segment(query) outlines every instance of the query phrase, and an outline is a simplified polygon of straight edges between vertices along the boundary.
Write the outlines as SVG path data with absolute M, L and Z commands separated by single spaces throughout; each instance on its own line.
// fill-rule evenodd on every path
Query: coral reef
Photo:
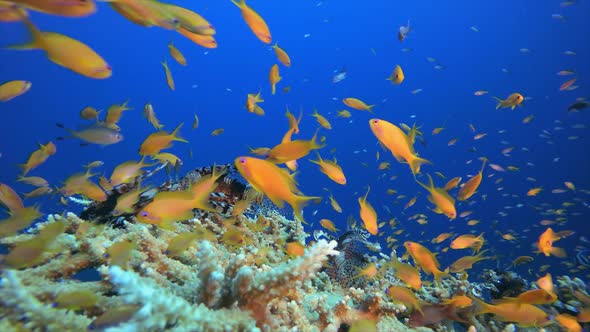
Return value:
M 196 178 L 220 171 L 227 171 L 226 175 L 219 178 L 220 186 L 209 198 L 217 210 L 208 212 L 196 211 L 193 219 L 176 221 L 171 229 L 138 222 L 132 214 L 113 216 L 113 201 L 91 202 L 83 214 L 86 220 L 73 213 L 47 216 L 46 220 L 18 234 L 1 238 L 0 242 L 11 250 L 2 260 L 0 286 L 0 330 L 5 331 L 29 330 L 38 331 L 80 331 L 88 329 L 114 331 L 344 331 L 365 328 L 380 331 L 432 331 L 453 331 L 460 328 L 475 331 L 510 331 L 511 325 L 493 320 L 490 315 L 474 315 L 474 308 L 448 307 L 447 302 L 457 296 L 467 295 L 472 298 L 500 297 L 517 294 L 531 287 L 514 273 L 485 271 L 480 283 L 449 277 L 438 283 L 427 283 L 412 292 L 423 308 L 440 315 L 439 319 L 430 319 L 424 325 L 413 322 L 413 305 L 405 300 L 393 297 L 387 290 L 392 286 L 406 286 L 391 263 L 398 258 L 395 250 L 385 256 L 364 230 L 352 228 L 335 238 L 319 232 L 304 246 L 307 236 L 299 220 L 291 220 L 258 196 L 244 213 L 232 215 L 238 200 L 244 199 L 250 189 L 232 176 L 229 165 L 196 170 L 178 181 L 169 181 L 156 190 L 181 190 Z M 575 314 L 588 297 L 586 286 L 580 279 L 558 278 L 559 302 L 567 306 L 559 310 Z M 136 210 L 148 203 L 153 195 L 153 189 L 148 189 L 137 204 Z M 292 252 L 287 244 L 299 244 L 303 250 Z M 128 190 L 137 184 L 126 184 L 120 191 Z M 119 196 L 119 189 L 114 189 L 109 196 Z M 555 324 L 544 330 L 559 330 Z

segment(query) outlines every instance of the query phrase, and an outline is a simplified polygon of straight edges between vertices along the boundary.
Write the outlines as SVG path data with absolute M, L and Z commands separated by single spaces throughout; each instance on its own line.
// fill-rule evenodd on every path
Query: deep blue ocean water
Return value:
M 159 119 L 168 131 L 185 122 L 180 134 L 191 143 L 176 143 L 170 151 L 184 159 L 184 170 L 216 163 L 228 163 L 248 152 L 248 147 L 277 145 L 288 127 L 285 111 L 287 105 L 296 116 L 301 108 L 305 111 L 298 139 L 310 139 L 318 125 L 311 115 L 314 107 L 331 121 L 334 130 L 319 132 L 328 138 L 321 157 L 332 159 L 331 148 L 349 180 L 345 187 L 332 182 L 307 160 L 300 160 L 298 181 L 304 194 L 325 196 L 323 203 L 304 209 L 309 231 L 319 227 L 320 218 L 332 219 L 343 230 L 349 213 L 359 220 L 357 199 L 370 186 L 369 200 L 383 222 L 395 217 L 405 231 L 398 239 L 421 242 L 436 252 L 449 243 L 436 247 L 429 240 L 452 226 L 455 234 L 486 232 L 486 247 L 499 257 L 503 267 L 519 255 L 533 255 L 535 262 L 517 269 L 521 274 L 549 263 L 552 275 L 569 273 L 562 262 L 573 260 L 575 245 L 590 246 L 580 240 L 581 235 L 590 238 L 588 195 L 579 189 L 590 189 L 589 110 L 568 114 L 567 107 L 579 97 L 589 97 L 590 57 L 590 4 L 584 0 L 562 8 L 559 1 L 371 1 L 247 1 L 269 24 L 273 38 L 292 58 L 292 68 L 279 67 L 283 79 L 272 97 L 267 72 L 277 60 L 270 47 L 257 39 L 244 22 L 238 9 L 229 1 L 204 1 L 194 2 L 173 1 L 205 16 L 216 28 L 217 49 L 204 49 L 171 30 L 141 27 L 130 22 L 101 2 L 97 13 L 87 18 L 68 18 L 31 13 L 32 21 L 42 30 L 62 33 L 87 43 L 113 66 L 113 77 L 102 81 L 87 78 L 51 63 L 41 51 L 0 50 L 0 81 L 22 79 L 34 82 L 29 93 L 0 105 L 0 180 L 23 193 L 33 189 L 15 181 L 20 171 L 16 165 L 24 162 L 39 142 L 56 141 L 58 153 L 29 175 L 43 176 L 55 186 L 93 160 L 103 160 L 107 177 L 119 162 L 139 159 L 138 146 L 154 130 L 142 115 L 143 104 L 151 102 Z M 476 158 L 485 156 L 494 164 L 519 166 L 519 172 L 496 172 L 486 166 L 480 191 L 466 203 L 458 203 L 458 211 L 474 210 L 472 216 L 451 221 L 430 211 L 425 191 L 415 183 L 407 165 L 399 163 L 378 145 L 367 123 L 373 117 L 422 127 L 426 146 L 416 142 L 417 152 L 434 164 L 423 166 L 422 172 L 432 174 L 438 187 L 454 176 L 475 175 L 482 163 Z M 55 141 L 65 133 L 55 123 L 74 128 L 89 123 L 79 118 L 79 111 L 88 105 L 102 110 L 128 99 L 133 110 L 125 112 L 120 123 L 125 141 L 108 147 L 80 146 L 77 140 Z M 555 244 L 567 250 L 569 258 L 540 257 L 530 247 L 545 229 L 539 221 L 556 217 L 539 213 L 551 209 L 559 209 L 564 201 L 576 203 L 566 211 L 567 224 L 551 226 L 556 230 L 572 229 L 577 233 Z M 22 23 L 4 23 L 0 25 L 0 46 L 23 43 L 31 37 Z M 340 100 L 353 96 L 375 105 L 374 114 L 349 109 L 353 115 L 350 119 L 336 118 L 336 112 L 346 108 Z M 522 108 L 497 110 L 492 95 L 504 98 L 516 91 L 527 97 Z M 266 116 L 260 117 L 247 112 L 244 107 L 247 94 L 262 91 Z M 170 58 L 166 44 L 172 40 L 188 59 L 188 67 L 181 67 Z M 44 213 L 60 213 L 63 209 L 53 197 L 27 201 L 27 205 L 39 202 Z M 176 91 L 169 91 L 160 62 L 167 57 L 176 85 Z M 385 80 L 399 63 L 407 79 L 398 87 Z M 330 208 L 324 187 L 329 189 L 345 210 L 340 216 Z M 469 251 L 439 253 L 443 267 Z M 412 30 L 404 42 L 397 41 L 397 30 L 409 20 Z M 571 77 L 577 77 L 577 90 L 559 92 L 559 86 Z M 563 181 L 572 181 L 579 190 L 552 195 L 551 189 L 564 188 Z M 335 70 L 347 69 L 347 78 L 337 84 L 330 82 Z M 407 219 L 418 212 L 426 214 L 430 222 L 426 226 Z M 499 233 L 514 232 L 517 242 L 501 241 Z M 391 188 L 408 197 L 397 201 L 385 192 Z M 544 189 L 537 197 L 526 197 L 527 190 L 540 186 Z M 380 161 L 391 161 L 391 169 L 384 172 L 376 169 Z M 575 76 L 557 76 L 556 71 L 573 68 Z M 194 112 L 200 117 L 200 128 L 190 129 Z M 417 204 L 404 211 L 404 204 L 417 194 Z M 446 128 L 440 135 L 432 136 L 431 130 L 444 124 Z M 510 158 L 502 155 L 501 149 L 514 145 Z M 226 132 L 213 138 L 210 131 L 222 127 Z M 473 228 L 465 224 L 469 218 L 482 221 Z M 472 140 L 476 133 L 488 133 L 482 140 Z M 473 96 L 476 90 L 490 91 L 486 96 Z M 522 120 L 533 113 L 536 118 L 525 125 Z M 479 267 L 495 267 L 496 262 L 482 262 Z M 456 146 L 446 146 L 451 138 L 458 138 Z M 444 180 L 434 175 L 437 170 L 448 177 Z M 552 139 L 539 137 L 545 129 Z M 281 92 L 284 86 L 292 87 L 289 93 Z M 571 127 L 580 124 L 587 125 L 583 130 Z M 384 226 L 385 238 L 392 230 Z M 493 182 L 501 177 L 505 180 L 498 185 Z M 554 19 L 553 14 L 563 15 L 564 19 Z M 380 151 L 381 159 L 376 161 L 375 152 Z M 562 54 L 569 49 L 577 55 Z M 587 279 L 588 271 L 578 274 Z

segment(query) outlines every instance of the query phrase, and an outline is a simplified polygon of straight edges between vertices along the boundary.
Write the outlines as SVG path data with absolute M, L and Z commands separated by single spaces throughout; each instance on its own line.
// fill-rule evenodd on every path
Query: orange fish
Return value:
M 258 38 L 258 39 L 267 44 L 270 44 L 272 39 L 271 34 L 267 25 L 263 18 L 259 14 L 246 4 L 245 0 L 241 0 L 238 3 L 236 0 L 232 0 L 233 3 L 240 8 L 242 16 L 252 31 Z
M 175 46 L 171 40 L 168 45 L 170 55 L 171 55 L 174 60 L 178 63 L 183 66 L 186 66 L 187 64 L 186 58 L 184 56 Z
M 510 107 L 513 111 L 516 106 L 521 106 L 522 102 L 524 101 L 524 97 L 519 93 L 514 93 L 504 100 L 501 99 L 497 97 L 494 97 L 498 102 L 497 106 L 496 104 L 496 109 L 502 108 L 506 108 Z
M 360 206 L 360 217 L 363 222 L 365 227 L 370 234 L 374 235 L 378 235 L 377 215 L 374 209 L 371 204 L 367 201 L 367 197 L 371 188 L 369 187 L 364 197 L 358 198 L 358 202 Z
M 437 244 L 443 242 L 449 238 L 455 235 L 453 234 L 455 233 L 451 233 L 445 232 L 447 233 L 442 233 L 440 234 L 430 242 Z
M 562 327 L 568 332 L 582 332 L 582 327 L 579 323 L 577 318 L 574 316 L 567 314 L 559 314 L 555 316 L 555 319 L 561 327 Z
M 547 228 L 545 232 L 543 232 L 539 238 L 537 245 L 539 252 L 544 254 L 546 256 L 551 256 L 551 255 L 562 258 L 567 256 L 563 248 L 553 247 L 553 243 L 561 239 L 561 237 L 550 228 Z
M 199 209 L 207 211 L 214 211 L 208 204 L 209 194 L 214 190 L 215 186 L 211 185 L 210 178 L 203 177 L 191 186 L 191 189 L 187 191 L 163 192 L 158 192 L 150 203 L 145 206 L 136 216 L 139 221 L 148 224 L 155 224 L 165 229 L 173 229 L 172 222 L 190 219 L 194 217 L 193 209 Z M 209 181 L 208 185 L 202 185 Z
M 537 188 L 533 188 L 527 191 L 527 196 L 535 196 L 542 191 L 542 188 L 540 187 L 535 187 Z
M 331 194 L 330 193 L 329 199 L 332 207 L 336 212 L 341 213 L 342 213 L 342 209 L 341 207 Z
M 408 253 L 413 259 L 415 264 L 419 266 L 423 271 L 429 275 L 432 274 L 437 282 L 441 283 L 440 282 L 443 277 L 449 277 L 448 273 L 444 272 L 439 269 L 440 265 L 438 261 L 432 252 L 425 247 L 418 243 L 409 241 L 405 241 L 404 246 Z
M 502 320 L 516 323 L 522 327 L 539 327 L 548 325 L 552 323 L 551 317 L 544 311 L 532 305 L 526 304 L 521 305 L 514 303 L 503 303 L 496 305 L 490 305 L 476 298 L 475 297 L 476 307 L 476 315 L 479 315 L 487 313 L 491 313 L 500 317 Z
M 325 117 L 318 113 L 316 109 L 314 109 L 314 113 L 311 115 L 316 118 L 321 127 L 322 127 L 331 131 L 332 127 L 330 123 Z
M 130 110 L 132 110 L 132 108 L 128 107 L 128 100 L 120 104 L 114 104 L 110 106 L 107 110 L 107 113 L 105 121 L 106 124 L 115 124 L 119 122 L 122 116 L 123 112 Z
M 366 103 L 359 99 L 355 98 L 343 98 L 343 103 L 347 106 L 357 110 L 362 110 L 372 112 L 372 108 L 376 105 L 367 105 Z
M 271 94 L 274 95 L 276 91 L 276 84 L 282 80 L 282 78 L 279 73 L 279 68 L 277 64 L 274 64 L 271 68 L 269 74 L 269 79 L 271 86 Z
M 340 230 L 338 229 L 337 229 L 332 221 L 328 219 L 321 219 L 320 221 L 320 225 L 330 231 L 334 232 L 338 232 Z
M 146 27 L 158 26 L 159 27 L 170 30 L 174 30 L 180 27 L 180 18 L 172 13 L 172 7 L 176 7 L 178 6 L 169 5 L 156 1 L 130 0 L 108 0 L 110 6 L 127 19 L 136 24 Z
M 15 3 L 2 0 L 0 3 L 0 22 L 20 22 L 22 19 L 22 17 L 28 17 L 28 14 L 26 10 Z
M 26 163 L 19 165 L 23 172 L 23 176 L 27 174 L 31 170 L 36 168 L 46 161 L 48 158 L 56 153 L 56 147 L 53 142 L 49 142 L 45 145 L 39 144 L 39 149 L 33 152 L 29 157 Z
M 471 269 L 475 263 L 484 260 L 492 258 L 488 256 L 483 256 L 487 249 L 477 255 L 473 256 L 465 256 L 458 259 L 449 266 L 448 270 L 454 273 L 465 272 L 465 270 Z
M 478 237 L 472 234 L 468 234 L 462 235 L 453 240 L 450 245 L 450 248 L 455 249 L 461 249 L 472 248 L 474 252 L 479 252 L 479 251 L 485 242 L 485 240 L 483 237 L 484 233 L 482 232 Z
M 176 20 L 178 24 L 178 28 L 184 29 L 192 33 L 201 35 L 206 36 L 213 36 L 216 32 L 213 26 L 203 17 L 195 12 L 182 7 L 167 3 L 154 2 L 160 6 L 164 9 L 159 11 L 163 12 L 167 12 Z
M 154 164 L 143 164 L 145 157 L 138 162 L 133 161 L 129 161 L 119 164 L 113 171 L 110 178 L 110 184 L 113 186 L 118 186 L 122 184 L 129 183 L 133 181 L 142 174 L 142 168 L 153 166 Z
M 386 79 L 390 81 L 391 81 L 392 84 L 394 84 L 398 85 L 402 83 L 405 78 L 402 68 L 398 65 L 394 68 L 394 69 L 391 75 Z
M 184 123 L 180 123 L 174 130 L 171 134 L 165 131 L 159 131 L 155 133 L 150 134 L 144 141 L 141 145 L 139 150 L 139 154 L 143 156 L 150 156 L 154 155 L 158 153 L 162 150 L 170 147 L 173 141 L 188 143 L 188 141 L 178 136 L 178 133 L 183 124 Z
M 284 163 L 290 161 L 299 159 L 308 155 L 312 150 L 316 150 L 324 147 L 324 144 L 318 144 L 316 141 L 318 132 L 317 130 L 313 137 L 309 141 L 301 140 L 289 141 L 285 141 L 277 145 L 270 150 L 267 160 L 271 162 L 278 163 Z
M 193 42 L 203 47 L 208 48 L 217 48 L 217 43 L 214 37 L 209 35 L 202 35 L 194 33 L 182 28 L 178 28 L 177 32 L 179 33 Z
M 416 310 L 423 314 L 422 309 L 421 301 L 416 297 L 412 291 L 407 288 L 400 286 L 390 286 L 386 292 L 389 298 L 396 302 L 400 302 L 409 308 Z
M 413 146 L 417 128 L 413 127 L 407 135 L 398 127 L 387 121 L 379 119 L 371 119 L 369 122 L 370 128 L 381 144 L 391 151 L 395 158 L 400 162 L 405 161 L 409 165 L 413 175 L 420 173 L 421 165 L 425 163 L 431 163 L 427 160 L 419 157 L 415 151 Z
M 284 66 L 289 67 L 291 66 L 291 61 L 289 56 L 285 50 L 278 46 L 278 42 L 276 42 L 272 47 L 273 50 L 278 59 Z
M 525 304 L 536 305 L 551 304 L 557 300 L 557 295 L 551 292 L 549 292 L 543 289 L 534 289 L 521 293 L 516 297 L 505 297 L 500 299 L 495 303 L 508 303 Z
M 455 177 L 447 182 L 444 187 L 444 190 L 449 191 L 457 187 L 461 181 L 462 179 L 462 177 Z
M 88 46 L 79 41 L 64 35 L 52 32 L 43 32 L 33 25 L 28 18 L 24 18 L 24 22 L 27 26 L 32 36 L 32 41 L 22 45 L 9 46 L 10 49 L 21 50 L 32 50 L 41 49 L 45 51 L 49 60 L 61 66 L 69 69 L 77 73 L 91 78 L 100 79 L 104 79 L 109 78 L 112 74 L 112 68 L 104 59 Z
M 391 263 L 387 264 L 394 269 L 394 273 L 396 277 L 403 281 L 406 285 L 412 288 L 417 290 L 422 287 L 422 283 L 421 283 L 419 271 L 411 265 L 401 262 L 396 259 L 394 259 Z
M 69 17 L 82 17 L 91 15 L 96 12 L 96 3 L 92 0 L 77 0 L 59 1 L 37 0 L 13 0 L 14 3 L 24 6 L 32 10 L 54 15 Z
M 341 167 L 337 163 L 336 159 L 333 160 L 335 161 L 323 160 L 318 152 L 318 160 L 310 160 L 310 162 L 314 163 L 320 166 L 320 171 L 326 175 L 332 180 L 337 183 L 343 185 L 347 183 L 347 181 Z
M 429 201 L 435 205 L 434 212 L 439 214 L 443 214 L 447 216 L 450 220 L 456 219 L 457 214 L 455 206 L 455 201 L 448 193 L 444 188 L 439 188 L 435 187 L 431 176 L 428 173 L 429 182 L 428 186 L 415 179 L 416 182 L 430 193 L 429 198 L 428 196 Z
M 465 183 L 461 188 L 456 198 L 460 201 L 464 201 L 470 198 L 474 194 L 481 183 L 483 174 L 483 170 L 486 164 L 487 158 L 483 158 L 482 166 L 479 172 Z
M 165 58 L 161 63 L 164 68 L 165 72 L 166 80 L 168 86 L 173 92 L 175 89 L 175 84 L 170 70 L 168 66 L 167 61 Z
M 36 206 L 31 207 L 24 207 L 14 210 L 10 210 L 10 215 L 7 219 L 0 220 L 0 237 L 16 235 L 19 231 L 24 229 L 30 226 L 35 220 L 39 218 L 43 215 Z
M 23 208 L 24 206 L 22 201 L 19 195 L 9 186 L 3 183 L 0 183 L 0 204 L 1 204 L 7 207 L 10 213 L 13 213 Z
M 320 199 L 320 197 L 298 195 L 300 192 L 296 186 L 294 178 L 285 170 L 268 161 L 250 157 L 243 156 L 235 159 L 235 165 L 239 172 L 250 184 L 257 191 L 265 194 L 277 207 L 282 208 L 285 201 L 292 207 L 297 217 L 303 222 L 302 208 L 310 201 Z
M 13 99 L 27 92 L 31 88 L 32 84 L 30 81 L 18 80 L 13 80 L 0 84 L 0 101 L 5 102 Z

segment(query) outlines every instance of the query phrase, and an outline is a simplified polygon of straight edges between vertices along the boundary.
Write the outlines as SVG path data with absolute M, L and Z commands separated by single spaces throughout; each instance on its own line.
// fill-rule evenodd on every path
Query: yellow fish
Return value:
M 170 89 L 170 90 L 174 91 L 175 89 L 175 84 L 171 73 L 166 60 L 165 58 L 161 63 L 163 65 L 165 72 L 167 84 Z
M 79 41 L 64 35 L 53 32 L 42 32 L 27 18 L 23 17 L 23 21 L 29 30 L 32 36 L 32 41 L 22 45 L 9 46 L 8 49 L 23 50 L 35 50 L 40 49 L 45 51 L 49 60 L 61 66 L 69 69 L 77 73 L 91 78 L 100 79 L 104 79 L 109 78 L 112 74 L 112 68 L 104 59 L 88 46 Z
M 13 99 L 19 96 L 24 94 L 31 88 L 32 84 L 30 81 L 20 80 L 13 80 L 0 84 L 0 101 L 5 102 Z

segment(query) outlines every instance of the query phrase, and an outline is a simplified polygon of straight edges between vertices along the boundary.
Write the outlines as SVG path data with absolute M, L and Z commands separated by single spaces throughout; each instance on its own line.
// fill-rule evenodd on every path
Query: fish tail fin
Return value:
M 414 175 L 414 178 L 415 182 L 425 189 L 428 190 L 430 190 L 430 187 L 429 187 L 425 184 L 421 182 L 416 178 L 416 174 L 412 174 Z
M 41 32 L 31 21 L 27 15 L 26 12 L 22 12 L 17 10 L 17 13 L 20 17 L 23 23 L 26 25 L 32 36 L 32 40 L 30 42 L 22 44 L 13 45 L 6 47 L 6 49 L 19 50 L 26 50 L 43 49 L 43 37 Z
M 271 87 L 271 94 L 274 95 L 275 95 L 276 91 L 276 84 L 272 84 Z M 280 81 L 280 76 L 278 77 L 279 79 Z
M 178 133 L 179 133 L 179 131 L 183 125 L 185 123 L 180 123 L 174 130 L 171 134 L 171 137 L 172 135 L 174 141 L 185 142 L 183 143 L 188 143 L 188 141 L 187 140 L 180 137 Z
M 481 173 L 483 173 L 483 171 L 487 162 L 488 162 L 488 158 L 486 157 L 482 157 L 482 166 L 480 172 Z
M 323 161 L 320 154 L 316 151 L 317 156 L 317 160 L 313 160 L 309 159 L 309 161 L 315 164 L 320 165 L 321 165 L 322 160 Z
M 445 271 L 441 271 L 437 269 L 436 271 L 433 271 L 433 275 L 436 282 L 440 284 L 443 277 L 444 278 L 449 278 L 451 277 L 449 273 Z
M 231 2 L 237 6 L 237 7 L 242 8 L 245 4 L 245 0 L 241 0 L 237 1 L 235 0 L 231 0 Z
M 372 108 L 377 105 L 374 104 L 372 105 L 367 105 L 367 109 L 369 112 L 373 112 L 372 109 Z
M 320 128 L 318 128 L 314 134 L 311 140 L 310 139 L 311 149 L 317 149 L 321 148 L 325 146 L 325 144 L 320 143 L 319 145 L 317 142 L 317 136 L 319 132 Z
M 315 196 L 305 196 L 293 195 L 292 199 L 289 203 L 293 209 L 296 217 L 300 220 L 305 224 L 307 224 L 303 217 L 302 212 L 303 207 L 305 207 L 310 201 L 317 200 L 321 199 L 321 197 Z
M 499 109 L 503 104 L 503 100 L 499 98 L 494 96 L 493 98 L 497 101 L 496 109 Z
M 420 172 L 421 165 L 426 164 L 432 164 L 429 160 L 413 155 L 413 156 L 409 161 L 410 168 L 411 170 L 413 175 L 419 174 Z
M 567 255 L 564 249 L 563 248 L 555 247 L 551 247 L 550 252 L 550 254 L 556 257 L 563 258 L 567 256 Z
M 474 302 L 476 308 L 474 314 L 475 315 L 479 315 L 492 312 L 492 306 L 479 299 L 474 297 L 474 298 L 471 299 L 475 301 Z
M 30 169 L 29 169 L 27 164 L 19 164 L 17 165 L 21 170 L 23 172 L 21 177 L 27 176 L 26 175 Z

